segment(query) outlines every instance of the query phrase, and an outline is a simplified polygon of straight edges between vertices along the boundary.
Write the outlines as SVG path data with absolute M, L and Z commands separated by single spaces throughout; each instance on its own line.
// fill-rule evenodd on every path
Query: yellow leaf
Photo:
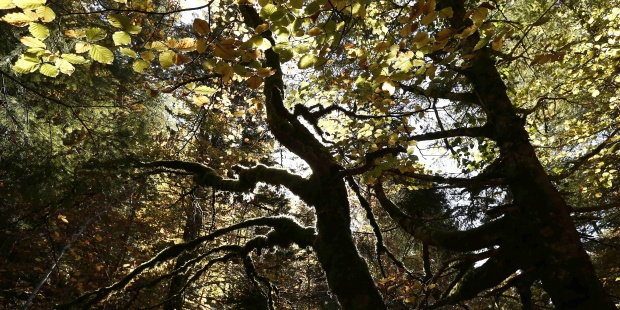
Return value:
M 23 44 L 29 47 L 35 47 L 42 48 L 46 48 L 46 44 L 41 41 L 38 39 L 31 37 L 21 37 L 20 40 Z
M 11 9 L 15 7 L 15 4 L 10 0 L 0 0 L 0 9 L 2 10 L 7 9 Z
M 149 51 L 145 51 L 141 53 L 140 52 L 140 57 L 144 60 L 149 62 L 151 61 L 155 58 L 155 54 L 153 52 Z
M 390 80 L 386 80 L 382 85 L 381 90 L 385 91 L 386 92 L 390 95 L 392 95 L 395 91 L 396 87 L 395 83 Z
M 195 31 L 200 34 L 204 36 L 208 36 L 210 32 L 210 27 L 207 21 L 200 19 L 199 20 L 198 18 L 194 20 L 193 25 Z
M 178 42 L 175 38 L 168 37 L 170 38 L 167 38 L 166 42 L 165 42 L 168 47 L 171 48 L 175 48 L 177 46 Z
M 195 104 L 201 107 L 204 105 L 209 103 L 209 101 L 208 97 L 202 95 L 198 95 L 196 94 L 194 95 L 193 96 L 193 100 Z
M 144 60 L 140 60 L 140 59 L 134 62 L 132 66 L 134 70 L 135 71 L 139 73 L 144 73 L 145 69 L 149 67 L 150 65 L 150 63 Z
M 115 44 L 116 45 L 127 45 L 131 43 L 131 37 L 127 32 L 123 31 L 118 31 L 114 33 L 112 37 Z
M 488 8 L 484 7 L 478 7 L 474 12 L 471 17 L 475 24 L 481 24 L 486 18 L 488 14 Z
M 85 30 L 81 29 L 77 30 L 66 30 L 64 31 L 64 35 L 70 38 L 74 38 L 73 39 L 85 37 L 86 33 Z
M 30 9 L 37 8 L 45 4 L 46 0 L 13 0 L 13 3 L 18 7 L 24 9 Z
M 267 77 L 272 75 L 275 74 L 275 70 L 274 70 L 270 68 L 261 68 L 257 70 L 257 75 L 261 77 Z
M 57 67 L 60 71 L 60 72 L 67 75 L 71 75 L 75 70 L 75 67 L 68 61 L 64 59 L 58 58 L 55 61 L 56 68 Z
M 114 56 L 112 52 L 107 48 L 99 45 L 93 44 L 90 49 L 90 53 L 89 54 L 92 59 L 98 62 L 106 64 L 110 64 L 114 61 Z
M 38 17 L 41 21 L 45 23 L 53 21 L 55 19 L 56 15 L 52 9 L 46 6 L 41 6 L 36 9 L 36 13 Z
M 496 51 L 500 51 L 502 49 L 503 45 L 503 37 L 499 36 L 497 37 L 495 37 L 492 43 L 492 49 Z
M 28 25 L 28 23 L 34 21 L 35 19 L 28 15 L 23 13 L 9 13 L 2 17 L 2 20 L 14 26 L 21 27 Z
M 262 24 L 256 27 L 255 30 L 256 33 L 259 34 L 263 32 L 269 28 L 269 25 L 265 23 L 263 24 Z
M 183 38 L 176 46 L 175 48 L 178 50 L 186 52 L 196 50 L 196 41 L 192 38 Z
M 81 53 L 88 52 L 90 49 L 90 44 L 86 42 L 80 41 L 81 42 L 77 42 L 75 47 L 76 53 Z
M 151 43 L 150 48 L 159 51 L 164 51 L 168 49 L 168 48 L 165 43 L 164 43 L 160 41 L 156 41 Z
M 161 52 L 159 56 L 160 65 L 164 68 L 168 68 L 174 65 L 175 64 L 174 59 L 176 53 L 172 51 L 168 50 L 168 51 Z
M 57 218 L 63 222 L 66 223 L 68 223 L 68 221 L 66 217 L 66 216 L 59 214 L 58 214 Z
M 32 35 L 36 38 L 40 40 L 44 40 L 48 37 L 50 32 L 48 28 L 42 24 L 38 23 L 30 23 L 29 30 Z

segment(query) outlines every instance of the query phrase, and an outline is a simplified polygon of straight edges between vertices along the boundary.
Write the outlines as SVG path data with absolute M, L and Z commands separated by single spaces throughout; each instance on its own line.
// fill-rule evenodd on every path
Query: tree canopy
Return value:
M 620 160 L 620 5 L 617 1 L 529 0 L 472 1 L 468 0 L 213 0 L 207 1 L 145 0 L 0 0 L 1 110 L 0 173 L 0 306 L 9 308 L 102 309 L 548 309 L 616 309 L 620 302 L 620 187 L 617 179 Z

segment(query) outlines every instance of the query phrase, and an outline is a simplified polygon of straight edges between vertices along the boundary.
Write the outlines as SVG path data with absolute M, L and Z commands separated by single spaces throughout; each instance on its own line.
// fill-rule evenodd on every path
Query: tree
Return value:
M 193 228 L 189 211 L 183 242 L 164 247 L 147 261 L 134 254 L 142 262 L 106 284 L 59 305 L 58 309 L 95 306 L 121 290 L 135 297 L 117 297 L 108 305 L 148 304 L 168 284 L 167 298 L 155 304 L 178 309 L 187 294 L 202 292 L 199 283 L 205 272 L 224 273 L 217 263 L 235 261 L 241 265 L 251 284 L 242 291 L 258 305 L 274 309 L 282 281 L 259 269 L 262 249 L 273 248 L 286 252 L 311 248 L 330 288 L 342 309 L 379 309 L 414 306 L 430 309 L 497 298 L 514 308 L 516 298 L 525 310 L 549 301 L 533 294 L 543 289 L 557 309 L 617 309 L 611 296 L 607 293 L 582 242 L 583 234 L 603 225 L 591 238 L 615 240 L 618 191 L 615 180 L 618 139 L 618 34 L 620 11 L 607 1 L 392 1 L 220 1 L 186 9 L 152 1 L 56 2 L 14 0 L 1 2 L 8 11 L 1 19 L 16 27 L 28 26 L 28 33 L 19 39 L 27 47 L 11 66 L 16 76 L 2 68 L 1 74 L 18 86 L 71 111 L 73 106 L 58 99 L 64 91 L 29 87 L 26 78 L 67 79 L 84 64 L 103 76 L 130 67 L 139 74 L 153 106 L 164 107 L 185 139 L 168 136 L 177 152 L 166 150 L 166 146 L 141 140 L 112 155 L 85 159 L 86 169 L 114 173 L 148 175 L 145 198 L 167 190 L 186 203 L 222 192 L 261 196 L 260 185 L 268 193 L 282 187 L 312 210 L 314 218 L 303 224 L 291 216 L 293 208 L 259 208 L 243 215 L 223 218 L 201 233 Z M 385 242 L 383 227 L 392 224 L 422 245 L 422 276 L 395 254 L 400 242 Z M 453 176 L 425 166 L 415 148 L 428 147 L 445 152 L 444 160 L 455 160 L 463 175 Z M 463 189 L 457 202 L 440 204 L 444 197 L 419 191 L 409 197 L 422 203 L 394 203 L 398 189 L 418 190 L 434 186 Z M 309 168 L 308 177 L 277 167 L 269 157 L 274 140 Z M 369 255 L 357 250 L 366 244 L 353 229 L 360 220 L 359 204 L 376 241 Z M 244 196 L 224 194 L 219 202 L 232 206 L 244 205 Z M 444 263 L 432 267 L 428 246 L 440 249 Z M 198 12 L 190 27 L 174 16 L 192 10 Z M 454 217 L 443 225 L 429 223 L 428 213 Z M 608 248 L 598 251 L 602 269 L 615 250 Z M 603 211 L 599 218 L 578 218 L 579 228 L 572 215 Z M 151 119 L 138 122 L 149 132 L 158 132 Z M 388 283 L 405 288 L 396 295 L 381 287 Z M 167 219 L 162 230 L 175 221 L 163 211 L 156 218 Z M 393 263 L 389 277 L 382 264 L 385 257 Z M 163 274 L 154 267 L 176 260 Z M 82 139 L 93 136 L 84 122 Z M 399 255 L 420 255 L 415 252 L 398 251 Z M 61 14 L 63 22 L 49 23 Z M 139 96 L 131 91 L 128 100 Z

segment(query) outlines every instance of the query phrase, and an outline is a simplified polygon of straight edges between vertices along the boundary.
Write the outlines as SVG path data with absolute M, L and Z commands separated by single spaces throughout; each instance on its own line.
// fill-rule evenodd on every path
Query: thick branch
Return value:
M 381 205 L 396 222 L 407 232 L 419 240 L 428 244 L 455 251 L 473 251 L 499 244 L 501 241 L 501 233 L 506 227 L 507 222 L 502 219 L 485 224 L 479 227 L 464 231 L 444 231 L 430 228 L 418 222 L 401 211 L 392 201 L 388 199 L 383 190 L 382 184 L 378 182 L 374 187 L 378 199 Z
M 209 186 L 219 190 L 238 192 L 242 192 L 250 190 L 255 187 L 258 182 L 263 182 L 272 185 L 284 186 L 303 199 L 308 195 L 307 185 L 308 181 L 302 177 L 282 169 L 271 168 L 263 165 L 259 165 L 249 168 L 238 166 L 232 167 L 238 175 L 238 179 L 228 179 L 221 176 L 213 169 L 199 163 L 174 160 L 163 160 L 137 164 L 138 167 L 152 168 L 153 167 L 161 167 L 178 170 L 194 174 L 197 185 Z
M 437 175 L 431 175 L 418 173 L 408 172 L 401 172 L 397 169 L 385 170 L 394 174 L 404 176 L 415 179 L 425 181 L 436 183 L 447 184 L 456 186 L 461 187 L 468 187 L 491 186 L 499 186 L 507 184 L 504 178 L 490 178 L 475 176 L 471 178 L 455 178 L 445 177 Z
M 464 128 L 459 128 L 451 129 L 443 131 L 433 132 L 423 134 L 415 135 L 410 136 L 407 140 L 409 141 L 413 140 L 418 141 L 424 141 L 442 139 L 446 138 L 461 137 L 481 137 L 490 138 L 489 130 L 486 125 L 482 127 Z
M 479 105 L 476 96 L 472 93 L 456 93 L 447 91 L 443 91 L 439 89 L 425 89 L 416 85 L 407 85 L 400 83 L 399 85 L 402 90 L 409 92 L 414 93 L 425 96 L 438 99 L 443 99 L 473 104 Z

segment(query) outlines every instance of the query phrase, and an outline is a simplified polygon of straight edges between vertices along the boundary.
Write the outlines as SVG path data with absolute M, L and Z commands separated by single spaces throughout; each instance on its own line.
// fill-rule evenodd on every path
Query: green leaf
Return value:
M 168 68 L 174 65 L 175 64 L 174 60 L 176 53 L 173 51 L 167 50 L 169 51 L 164 51 L 160 53 L 159 57 L 160 65 L 164 68 Z
M 315 55 L 309 54 L 305 54 L 307 55 L 302 56 L 298 63 L 298 68 L 301 69 L 306 69 L 314 66 L 315 65 L 317 61 L 317 57 Z
M 279 55 L 280 56 L 280 60 L 282 63 L 286 62 L 290 60 L 294 57 L 294 55 L 293 51 L 289 48 L 281 48 L 276 51 Z
M 40 63 L 40 59 L 37 57 L 29 57 L 25 55 L 21 55 L 12 68 L 15 72 L 25 74 L 30 73 L 36 70 L 38 67 Z
M 44 40 L 45 39 L 49 36 L 50 32 L 48 28 L 44 25 L 39 23 L 30 23 L 29 30 L 32 35 L 36 38 L 40 40 Z
M 46 0 L 13 0 L 13 3 L 18 7 L 24 9 L 30 9 L 37 8 L 45 4 Z
M 101 40 L 105 38 L 107 34 L 106 34 L 105 30 L 104 30 L 100 28 L 88 28 L 86 31 L 86 36 L 87 40 L 91 42 L 95 42 Z
M 488 36 L 484 38 L 479 40 L 475 46 L 473 50 L 475 50 L 474 51 L 482 48 L 487 45 L 491 38 L 492 37 Z
M 63 54 L 62 53 L 61 58 L 64 59 L 73 64 L 83 64 L 89 62 L 84 57 L 74 54 L 69 53 L 67 54 Z
M 274 5 L 270 3 L 269 3 L 261 9 L 260 16 L 260 17 L 264 19 L 268 19 L 271 15 L 277 11 L 277 7 Z
M 42 65 L 41 64 L 40 70 L 39 68 L 40 73 L 49 77 L 55 77 L 58 75 L 59 71 L 57 67 L 53 65 L 46 63 Z
M 127 28 L 124 30 L 133 35 L 139 34 L 140 33 L 142 28 L 140 26 L 134 25 L 132 25 Z
M 101 63 L 107 64 L 111 64 L 114 60 L 114 56 L 112 52 L 107 48 L 102 46 L 93 44 L 90 49 L 90 57 L 94 60 Z
M 144 60 L 139 59 L 134 62 L 132 66 L 134 70 L 135 71 L 139 73 L 144 73 L 145 69 L 149 68 L 150 67 L 150 63 Z
M 127 45 L 131 43 L 131 37 L 128 32 L 122 31 L 118 31 L 114 33 L 112 37 L 115 44 L 116 45 Z
M 121 53 L 130 57 L 135 58 L 137 57 L 137 53 L 133 50 L 129 48 L 120 48 Z

